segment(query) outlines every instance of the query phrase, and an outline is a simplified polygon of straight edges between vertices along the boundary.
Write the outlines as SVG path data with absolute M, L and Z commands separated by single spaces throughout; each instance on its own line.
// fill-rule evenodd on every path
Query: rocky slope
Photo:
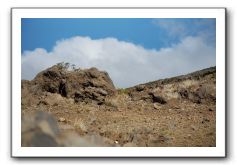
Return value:
M 138 85 L 127 89 L 115 89 L 112 81 L 107 73 L 94 68 L 82 70 L 80 69 L 69 70 L 61 63 L 41 72 L 31 81 L 22 80 L 22 98 L 21 102 L 22 112 L 22 146 L 129 146 L 150 146 L 155 147 L 164 146 L 168 147 L 179 146 L 212 146 L 214 147 L 216 143 L 216 92 L 216 71 L 215 67 L 209 68 L 186 75 L 165 79 Z

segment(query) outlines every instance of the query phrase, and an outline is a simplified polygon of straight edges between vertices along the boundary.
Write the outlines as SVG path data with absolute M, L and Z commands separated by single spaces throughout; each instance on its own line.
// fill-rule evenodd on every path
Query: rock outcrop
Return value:
M 22 87 L 23 93 L 26 92 L 36 95 L 42 95 L 43 92 L 57 93 L 63 96 L 63 97 L 72 98 L 77 102 L 83 102 L 90 103 L 92 102 L 98 104 L 103 104 L 105 97 L 110 96 L 114 94 L 116 90 L 111 79 L 110 78 L 107 72 L 100 71 L 96 68 L 92 68 L 83 70 L 74 70 L 70 71 L 66 69 L 60 65 L 54 65 L 54 66 L 45 70 L 41 72 L 31 81 L 27 81 L 23 80 L 22 83 Z
M 133 101 L 137 101 L 141 100 L 154 103 L 166 104 L 168 100 L 173 99 L 185 99 L 197 104 L 209 102 L 215 102 L 216 96 L 215 90 L 216 90 L 215 86 L 215 82 L 210 82 L 211 84 L 205 83 L 215 78 L 216 74 L 216 70 L 215 66 L 210 68 L 206 69 L 195 72 L 185 75 L 164 79 L 135 86 L 136 87 L 127 88 L 126 91 Z M 199 80 L 203 80 L 203 84 L 201 84 Z

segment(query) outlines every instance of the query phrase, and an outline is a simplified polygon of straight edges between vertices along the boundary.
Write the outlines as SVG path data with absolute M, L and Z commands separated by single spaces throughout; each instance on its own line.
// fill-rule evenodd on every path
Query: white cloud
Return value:
M 117 87 L 129 87 L 137 84 L 151 81 L 163 78 L 184 74 L 207 67 L 214 66 L 215 64 L 215 48 L 206 44 L 201 37 L 186 37 L 178 44 L 168 48 L 163 48 L 158 51 L 154 49 L 146 49 L 141 46 L 131 43 L 117 40 L 116 38 L 107 38 L 94 40 L 88 37 L 83 37 L 78 36 L 60 41 L 58 41 L 51 52 L 48 52 L 44 49 L 38 48 L 33 51 L 27 51 L 22 54 L 22 79 L 33 79 L 37 73 L 59 62 L 68 62 L 82 68 L 97 67 L 98 69 L 107 71 Z
M 191 36 L 198 36 L 204 38 L 202 39 L 206 41 L 206 44 L 211 44 L 215 46 L 216 36 L 216 21 L 214 18 L 210 18 L 192 19 L 194 18 L 189 19 L 165 18 L 162 19 L 152 19 L 153 24 L 161 29 L 165 30 L 165 31 L 171 40 L 171 38 L 176 39 L 184 39 L 184 37 Z
M 163 29 L 167 30 L 168 34 L 173 37 L 178 35 L 179 36 L 183 37 L 187 35 L 187 30 L 188 32 L 187 25 L 186 26 L 185 22 L 179 21 L 176 20 L 178 19 L 154 19 L 153 18 L 152 23 L 155 25 Z

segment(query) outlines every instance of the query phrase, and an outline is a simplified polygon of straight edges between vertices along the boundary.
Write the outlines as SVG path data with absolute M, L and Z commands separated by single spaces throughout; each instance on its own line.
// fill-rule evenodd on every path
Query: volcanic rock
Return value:
M 61 65 L 55 65 L 41 72 L 31 81 L 22 81 L 22 88 L 26 93 L 26 94 L 30 93 L 34 95 L 38 95 L 41 96 L 43 92 L 57 93 L 64 97 L 73 98 L 77 102 L 94 102 L 100 104 L 104 102 L 105 97 L 110 96 L 114 94 L 116 90 L 114 86 L 112 81 L 107 73 L 94 68 L 76 71 L 70 71 L 66 69 L 61 67 Z

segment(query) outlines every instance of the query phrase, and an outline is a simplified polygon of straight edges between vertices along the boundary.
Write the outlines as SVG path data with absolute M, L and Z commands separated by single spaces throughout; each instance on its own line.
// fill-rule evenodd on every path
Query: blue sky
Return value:
M 80 67 L 86 68 L 94 66 L 102 70 L 107 70 L 114 81 L 116 86 L 121 87 L 126 87 L 145 82 L 186 73 L 207 67 L 215 65 L 216 19 L 204 19 L 200 18 L 190 19 L 151 19 L 147 18 L 143 19 L 138 18 L 94 19 L 80 19 L 30 18 L 24 18 L 21 23 L 22 67 L 22 79 L 31 79 L 40 71 L 58 62 L 68 62 L 73 63 Z M 136 75 L 139 71 L 143 76 L 138 78 Z
M 152 49 L 159 49 L 164 47 L 168 47 L 173 44 L 176 44 L 183 37 L 187 35 L 196 36 L 201 32 L 208 32 L 210 36 L 215 34 L 215 19 L 138 19 L 123 19 L 67 19 L 69 18 L 63 19 L 44 19 L 30 19 L 24 18 L 26 19 L 22 19 L 22 52 L 26 50 L 33 50 L 40 47 L 50 51 L 58 40 L 68 38 L 75 36 L 88 36 L 93 39 L 97 39 L 109 37 L 113 37 L 119 40 L 131 42 L 135 44 L 139 44 L 145 48 Z M 175 29 L 180 30 L 182 34 L 170 34 L 170 31 L 175 31 Z M 211 36 L 212 40 L 214 36 Z

